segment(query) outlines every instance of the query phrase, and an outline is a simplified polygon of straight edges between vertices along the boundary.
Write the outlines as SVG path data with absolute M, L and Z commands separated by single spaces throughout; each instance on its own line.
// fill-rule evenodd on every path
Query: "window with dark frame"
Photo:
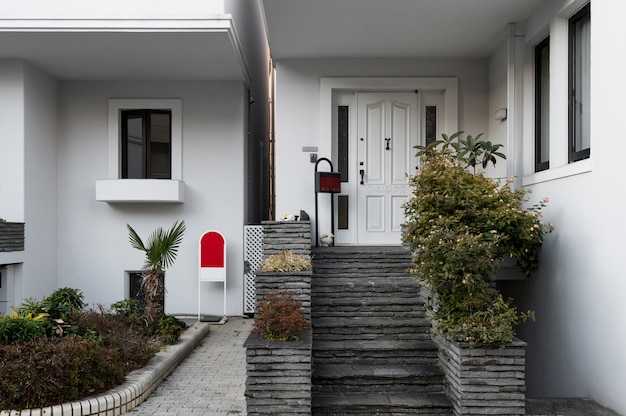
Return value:
M 569 20 L 569 121 L 569 162 L 579 161 L 590 157 L 590 33 L 591 29 L 590 14 L 590 4 L 587 4 Z
M 122 135 L 121 140 L 122 156 L 122 179 L 171 179 L 171 111 L 167 110 L 121 110 Z
M 550 141 L 549 134 L 550 121 L 549 117 L 550 111 L 549 106 L 550 98 L 549 91 L 550 87 L 549 68 L 549 57 L 550 53 L 549 42 L 549 38 L 546 38 L 535 47 L 535 171 L 537 172 L 545 170 L 549 168 L 549 145 Z

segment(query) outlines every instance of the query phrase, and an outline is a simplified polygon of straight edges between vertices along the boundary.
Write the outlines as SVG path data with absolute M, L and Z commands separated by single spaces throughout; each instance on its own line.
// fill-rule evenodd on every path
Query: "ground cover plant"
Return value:
M 415 273 L 433 293 L 433 317 L 435 328 L 445 337 L 455 341 L 465 341 L 471 344 L 498 344 L 502 346 L 512 341 L 517 323 L 533 316 L 531 312 L 520 312 L 494 287 L 493 278 L 503 259 L 508 256 L 514 257 L 523 273 L 528 275 L 538 268 L 539 253 L 545 234 L 551 231 L 552 226 L 541 221 L 547 198 L 527 207 L 527 189 L 512 189 L 512 178 L 502 182 L 485 176 L 477 167 L 495 163 L 498 157 L 504 158 L 499 145 L 470 136 L 463 140 L 458 133 L 420 149 L 418 155 L 422 157 L 422 167 L 410 181 L 413 188 L 413 196 L 404 207 L 407 220 L 404 240 L 414 252 Z
M 128 372 L 142 367 L 167 343 L 174 343 L 185 328 L 185 323 L 171 316 L 163 316 L 154 328 L 146 322 L 145 309 L 140 307 L 136 300 L 126 300 L 114 303 L 108 310 L 103 307 L 86 309 L 83 295 L 79 290 L 71 288 L 61 288 L 39 301 L 32 298 L 28 299 L 10 315 L 0 316 L 0 409 L 24 409 L 44 407 L 75 400 L 100 393 L 123 383 Z

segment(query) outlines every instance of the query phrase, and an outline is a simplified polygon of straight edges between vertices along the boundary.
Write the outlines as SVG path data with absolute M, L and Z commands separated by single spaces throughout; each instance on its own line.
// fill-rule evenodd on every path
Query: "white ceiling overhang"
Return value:
M 486 58 L 506 39 L 509 23 L 522 24 L 549 0 L 262 0 L 273 59 L 323 58 L 413 58 L 418 57 L 441 58 Z
M 212 80 L 249 81 L 250 76 L 232 20 L 228 14 L 210 19 L 89 20 L 85 19 L 27 20 L 14 19 L 0 20 L 0 59 L 16 59 L 28 61 L 58 79 L 65 80 Z

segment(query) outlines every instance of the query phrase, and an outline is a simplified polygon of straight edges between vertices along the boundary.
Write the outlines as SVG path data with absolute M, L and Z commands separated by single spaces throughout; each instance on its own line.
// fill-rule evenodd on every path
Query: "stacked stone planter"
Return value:
M 0 252 L 24 251 L 24 240 L 25 236 L 24 231 L 24 223 L 17 223 L 0 221 Z
M 273 415 L 311 415 L 312 335 L 309 329 L 300 334 L 299 340 L 290 342 L 268 341 L 255 334 L 251 334 L 245 343 L 247 368 L 246 390 L 247 412 L 248 416 Z M 310 222 L 284 221 L 286 222 L 264 222 L 264 256 L 279 254 L 285 249 L 301 255 L 311 256 L 311 229 Z M 256 272 L 255 280 L 256 298 L 257 305 L 265 294 L 274 291 L 284 291 L 292 293 L 294 298 L 302 302 L 301 310 L 310 322 L 311 308 L 311 271 L 290 273 Z
M 439 364 L 446 376 L 446 392 L 453 405 L 454 415 L 525 415 L 525 342 L 517 340 L 503 348 L 494 347 L 482 348 L 470 348 L 468 343 L 452 342 L 436 334 L 434 339 L 439 349 Z
M 247 373 L 246 389 L 247 411 L 248 416 L 269 415 L 277 416 L 304 415 L 311 415 L 311 331 L 307 330 L 300 334 L 300 341 L 284 342 L 266 341 L 261 337 L 254 334 L 250 335 L 244 345 L 246 349 Z
M 284 250 L 289 250 L 297 254 L 308 256 L 311 254 L 311 225 L 309 221 L 266 221 L 262 223 L 263 227 L 263 252 L 264 256 L 281 253 Z
M 255 277 L 256 299 L 257 306 L 267 293 L 276 292 L 286 292 L 292 294 L 293 298 L 301 302 L 301 306 L 300 310 L 306 317 L 309 322 L 311 321 L 311 280 L 312 272 L 308 271 L 284 273 L 278 272 L 265 272 L 257 271 Z

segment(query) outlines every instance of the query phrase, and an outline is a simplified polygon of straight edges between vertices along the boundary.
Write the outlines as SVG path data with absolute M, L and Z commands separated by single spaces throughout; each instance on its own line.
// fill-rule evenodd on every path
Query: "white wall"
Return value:
M 204 17 L 208 15 L 224 13 L 224 0 L 186 0 L 182 2 L 173 2 L 165 0 L 136 0 L 131 2 L 120 0 L 112 0 L 105 2 L 87 2 L 79 0 L 65 0 L 53 3 L 46 0 L 24 0 L 17 2 L 13 2 L 3 5 L 3 18 L 32 19 L 50 19 L 95 18 L 99 19 L 106 18 L 169 18 Z
M 532 187 L 531 199 L 536 200 L 548 195 L 550 202 L 545 211 L 545 221 L 554 223 L 555 231 L 547 237 L 542 253 L 540 270 L 527 281 L 507 285 L 507 292 L 518 297 L 520 308 L 536 310 L 537 322 L 521 325 L 519 336 L 528 342 L 527 359 L 527 384 L 529 396 L 577 396 L 590 397 L 626 415 L 626 355 L 623 350 L 626 340 L 626 309 L 624 303 L 626 283 L 622 258 L 624 254 L 623 236 L 626 232 L 623 203 L 626 199 L 626 189 L 623 185 L 623 156 L 626 152 L 626 143 L 621 137 L 621 124 L 626 108 L 622 98 L 626 93 L 626 83 L 621 65 L 616 65 L 615 49 L 606 46 L 616 43 L 615 27 L 619 27 L 626 8 L 626 3 L 596 0 L 591 3 L 592 38 L 591 99 L 591 159 L 567 165 L 563 163 L 567 150 L 563 145 L 567 143 L 567 113 L 556 107 L 551 115 L 551 170 L 538 174 L 532 173 L 533 142 L 532 121 L 532 61 L 528 59 L 525 70 L 524 169 L 525 183 Z M 566 39 L 565 35 L 555 32 L 566 26 L 566 19 L 585 3 L 580 1 L 553 0 L 530 21 L 527 39 L 529 48 L 539 42 L 551 30 L 551 38 Z M 568 74 L 562 72 L 566 43 L 551 43 L 551 85 L 566 82 Z M 558 103 L 566 102 L 566 97 L 550 95 Z M 560 93 L 562 88 L 551 89 L 551 93 Z
M 277 62 L 276 133 L 276 163 L 277 217 L 286 214 L 298 214 L 302 208 L 313 217 L 315 210 L 314 177 L 314 164 L 309 162 L 309 154 L 302 151 L 302 146 L 315 146 L 322 150 L 328 146 L 319 142 L 326 139 L 320 136 L 320 77 L 459 77 L 459 128 L 470 134 L 487 133 L 488 127 L 487 114 L 488 64 L 486 60 L 364 60 L 286 60 Z M 320 206 L 330 204 L 320 196 Z M 328 154 L 319 153 L 318 157 L 332 157 Z M 320 165 L 320 169 L 326 169 L 326 165 Z
M 24 145 L 24 85 L 23 62 L 9 60 L 0 60 L 0 126 L 2 126 L 2 134 L 0 134 L 0 149 L 4 149 L 0 154 L 0 217 L 8 221 L 21 222 L 25 221 L 24 204 Z
M 25 82 L 24 101 L 25 183 L 25 240 L 24 285 L 23 289 L 25 297 L 33 296 L 39 298 L 50 293 L 57 288 L 56 270 L 57 262 L 56 252 L 57 234 L 57 183 L 56 179 L 57 164 L 56 149 L 57 127 L 57 85 L 54 80 L 32 66 L 25 64 L 24 78 Z
M 243 226 L 244 207 L 243 126 L 244 105 L 247 94 L 242 83 L 194 82 L 127 83 L 123 82 L 65 82 L 60 85 L 58 161 L 58 262 L 59 286 L 79 287 L 84 291 L 88 302 L 108 305 L 127 296 L 124 270 L 139 270 L 143 264 L 143 253 L 131 248 L 126 227 L 127 222 L 144 238 L 157 227 L 169 228 L 175 220 L 186 220 L 187 230 L 175 264 L 166 274 L 166 314 L 197 313 L 198 240 L 204 231 L 212 229 L 222 232 L 227 240 L 228 270 L 228 314 L 241 314 L 243 310 Z M 109 204 L 95 200 L 95 180 L 107 178 L 107 102 L 108 98 L 181 98 L 183 110 L 183 180 L 185 184 L 185 202 L 181 204 Z M 203 313 L 222 315 L 222 285 L 203 284 Z

